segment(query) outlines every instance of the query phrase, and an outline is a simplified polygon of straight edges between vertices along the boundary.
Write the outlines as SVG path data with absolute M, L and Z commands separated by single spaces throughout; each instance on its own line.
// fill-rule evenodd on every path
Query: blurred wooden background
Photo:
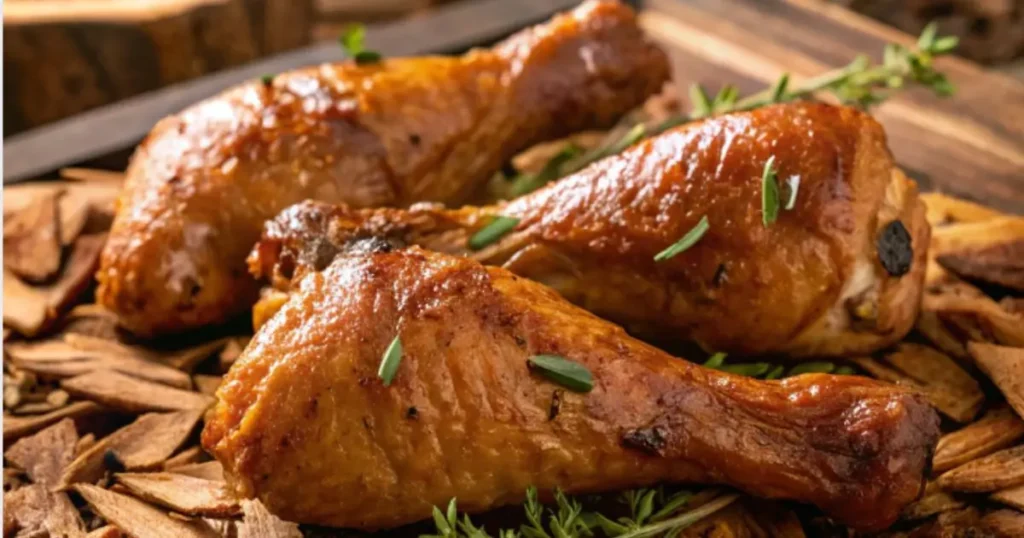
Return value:
M 334 39 L 344 26 L 354 21 L 370 22 L 420 15 L 438 4 L 450 1 L 473 2 L 469 0 L 8 0 L 3 3 L 4 25 L 4 135 L 9 135 L 109 103 L 317 41 Z M 929 20 L 938 20 L 941 33 L 960 35 L 965 56 L 983 62 L 1000 64 L 1024 78 L 1024 63 L 1012 61 L 1024 55 L 1024 0 L 814 0 L 847 6 L 916 35 Z M 721 0 L 725 5 L 737 0 Z

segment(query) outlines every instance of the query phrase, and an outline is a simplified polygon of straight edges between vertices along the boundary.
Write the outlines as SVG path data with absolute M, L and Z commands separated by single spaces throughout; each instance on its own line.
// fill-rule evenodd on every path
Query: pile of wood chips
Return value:
M 4 285 L 4 536 L 265 537 L 302 537 L 297 525 L 274 518 L 259 502 L 234 499 L 226 489 L 220 465 L 203 452 L 197 441 L 202 420 L 221 378 L 246 345 L 248 335 L 216 334 L 186 347 L 169 348 L 135 342 L 117 330 L 113 317 L 91 302 L 93 274 L 121 181 L 120 174 L 68 169 L 63 180 L 20 185 L 4 189 Z M 889 536 L 1024 536 L 1024 338 L 1024 217 L 1006 215 L 973 203 L 933 193 L 925 195 L 933 230 L 926 291 L 916 329 L 900 346 L 849 362 L 865 374 L 921 390 L 944 416 L 945 431 L 934 456 L 933 472 L 923 498 L 909 507 Z M 685 531 L 682 536 L 724 537 L 853 535 L 807 508 L 746 498 Z

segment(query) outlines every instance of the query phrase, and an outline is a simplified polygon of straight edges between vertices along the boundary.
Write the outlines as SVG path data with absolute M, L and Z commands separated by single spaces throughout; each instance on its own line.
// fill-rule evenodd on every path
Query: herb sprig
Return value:
M 339 43 L 347 56 L 353 59 L 358 65 L 362 65 L 376 63 L 382 59 L 382 55 L 376 51 L 370 50 L 365 47 L 365 38 L 366 28 L 361 24 L 352 24 L 345 29 L 339 37 Z
M 783 365 L 761 362 L 726 364 L 726 354 L 722 352 L 715 352 L 703 363 L 704 367 L 750 377 L 772 380 L 809 373 L 823 373 L 839 375 L 853 375 L 857 372 L 849 365 L 838 365 L 832 362 L 824 361 L 813 361 L 796 364 L 788 369 Z
M 951 53 L 959 43 L 956 36 L 938 36 L 936 24 L 932 23 L 924 29 L 915 46 L 911 47 L 893 43 L 887 44 L 883 51 L 883 62 L 875 65 L 867 55 L 860 55 L 847 65 L 808 79 L 799 84 L 791 84 L 789 73 L 784 73 L 772 86 L 741 99 L 736 86 L 726 85 L 712 98 L 701 85 L 693 85 L 689 90 L 692 109 L 690 113 L 672 116 L 655 125 L 635 125 L 624 133 L 620 131 L 602 142 L 599 146 L 570 158 L 560 154 L 550 161 L 542 178 L 537 174 L 521 174 L 511 179 L 510 193 L 521 195 L 541 187 L 547 181 L 553 180 L 582 169 L 592 163 L 619 152 L 638 141 L 687 122 L 717 114 L 750 110 L 772 104 L 811 98 L 818 93 L 828 94 L 842 103 L 867 108 L 882 102 L 894 93 L 912 85 L 928 88 L 940 96 L 949 96 L 956 90 L 943 73 L 934 68 L 934 59 Z
M 452 499 L 443 513 L 437 506 L 433 510 L 433 519 L 437 534 L 420 535 L 420 538 L 547 538 L 589 538 L 603 535 L 607 538 L 644 538 L 657 535 L 674 538 L 683 530 L 734 502 L 739 496 L 735 494 L 722 494 L 691 510 L 685 510 L 693 495 L 689 490 L 667 495 L 662 488 L 631 490 L 623 493 L 623 499 L 629 507 L 631 515 L 615 518 L 600 513 L 585 510 L 580 501 L 556 489 L 554 506 L 546 507 L 539 502 L 537 488 L 529 487 L 524 505 L 525 522 L 517 529 L 500 529 L 493 535 L 482 527 L 476 526 L 466 513 L 459 517 L 456 499 Z

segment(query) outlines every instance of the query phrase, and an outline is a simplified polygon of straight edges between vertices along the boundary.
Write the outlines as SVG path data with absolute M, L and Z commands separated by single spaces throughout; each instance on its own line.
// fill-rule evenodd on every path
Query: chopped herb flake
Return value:
M 767 373 L 771 369 L 771 365 L 763 362 L 753 363 L 729 365 L 724 365 L 717 369 L 725 372 L 752 377 L 758 377 Z
M 687 250 L 699 241 L 708 230 L 710 226 L 706 215 L 701 218 L 699 222 L 678 241 L 656 255 L 653 259 L 658 262 L 669 259 Z
M 518 218 L 502 216 L 495 216 L 492 221 L 477 232 L 469 239 L 468 244 L 469 248 L 473 250 L 479 250 L 493 243 L 514 229 L 520 222 Z
M 836 364 L 829 362 L 808 362 L 799 364 L 790 369 L 789 374 L 791 376 L 808 373 L 832 373 L 836 368 Z
M 383 355 L 378 371 L 378 376 L 383 382 L 384 386 L 389 386 L 392 382 L 402 359 L 402 345 L 399 336 L 395 336 Z
M 575 392 L 585 393 L 593 390 L 593 378 L 589 370 L 581 364 L 557 355 L 536 355 L 527 360 L 530 369 L 537 372 L 551 380 Z
M 339 42 L 346 55 L 353 59 L 357 64 L 361 65 L 379 62 L 382 57 L 380 53 L 365 48 L 365 35 L 366 31 L 364 26 L 360 24 L 354 24 L 347 27 L 342 33 L 339 38 Z

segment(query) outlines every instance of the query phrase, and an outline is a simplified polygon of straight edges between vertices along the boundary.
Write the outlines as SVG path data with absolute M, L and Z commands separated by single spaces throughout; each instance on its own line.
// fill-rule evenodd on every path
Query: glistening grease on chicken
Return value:
M 259 288 L 245 270 L 245 257 L 258 237 L 263 222 L 291 204 L 309 198 L 361 207 L 408 205 L 417 201 L 462 202 L 511 156 L 531 145 L 580 130 L 607 126 L 661 88 L 668 77 L 667 57 L 643 36 L 629 7 L 612 0 L 590 0 L 571 12 L 519 33 L 489 50 L 476 50 L 457 58 L 388 59 L 368 66 L 349 62 L 301 69 L 237 87 L 159 122 L 133 156 L 111 235 L 100 260 L 98 301 L 116 313 L 122 325 L 141 336 L 175 332 L 222 321 L 252 305 Z
M 644 486 L 662 482 L 724 483 L 759 496 L 813 503 L 841 521 L 862 529 L 883 529 L 920 493 L 938 434 L 938 417 L 920 394 L 858 376 L 803 375 L 780 381 L 762 381 L 699 367 L 632 338 L 619 327 L 574 306 L 547 287 L 496 267 L 413 247 L 386 252 L 338 255 L 323 271 L 307 271 L 294 285 L 288 301 L 260 330 L 224 380 L 203 434 L 203 445 L 223 464 L 228 483 L 239 495 L 259 497 L 269 509 L 287 520 L 364 529 L 389 528 L 429 517 L 431 510 L 457 496 L 459 507 L 473 513 L 521 501 L 530 484 L 547 496 L 557 487 L 575 494 Z M 550 353 L 579 363 L 593 375 L 593 390 L 577 394 L 546 380 L 528 367 L 529 357 Z M 377 376 L 383 352 L 397 336 L 402 344 L 401 359 L 389 386 Z M 369 251 L 388 244 L 369 239 L 360 246 Z
M 930 231 L 915 186 L 894 165 L 880 124 L 855 109 L 798 102 L 718 117 L 673 129 L 522 198 L 492 206 L 447 210 L 432 206 L 362 210 L 307 202 L 290 208 L 269 224 L 251 262 L 251 270 L 285 289 L 293 271 L 323 267 L 333 253 L 364 237 L 376 237 L 444 252 L 468 255 L 549 285 L 571 301 L 638 334 L 664 339 L 693 339 L 709 350 L 747 354 L 783 353 L 795 357 L 866 353 L 898 341 L 912 326 L 918 309 Z M 762 172 L 771 156 L 781 184 L 799 183 L 791 210 L 781 209 L 775 223 L 764 225 L 762 215 Z M 514 230 L 477 252 L 468 247 L 469 239 L 497 215 L 519 219 Z M 654 257 L 695 227 L 704 216 L 711 226 L 695 245 L 673 257 L 658 262 Z M 258 305 L 258 317 L 265 318 L 275 305 L 271 300 Z

